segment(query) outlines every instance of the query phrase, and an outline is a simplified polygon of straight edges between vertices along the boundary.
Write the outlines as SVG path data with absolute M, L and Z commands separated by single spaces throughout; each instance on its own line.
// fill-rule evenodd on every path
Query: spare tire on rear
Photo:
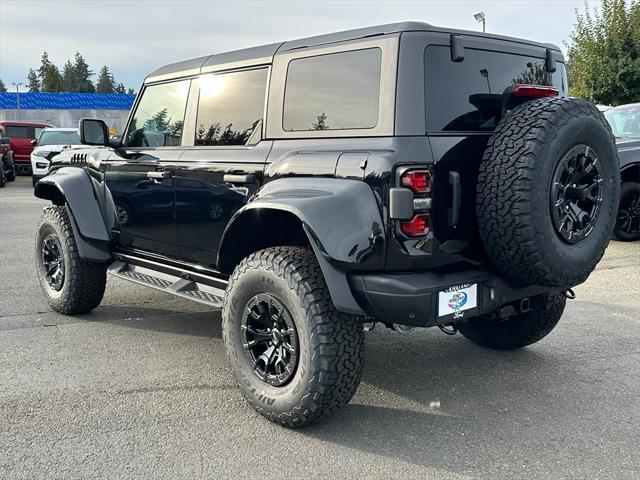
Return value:
M 552 287 L 569 287 L 583 282 L 595 268 L 608 244 L 616 218 L 620 184 L 618 159 L 614 139 L 609 125 L 595 106 L 584 100 L 565 98 L 545 98 L 527 102 L 508 112 L 499 124 L 489 141 L 479 168 L 477 188 L 477 213 L 480 235 L 490 261 L 508 280 L 519 285 L 534 284 Z

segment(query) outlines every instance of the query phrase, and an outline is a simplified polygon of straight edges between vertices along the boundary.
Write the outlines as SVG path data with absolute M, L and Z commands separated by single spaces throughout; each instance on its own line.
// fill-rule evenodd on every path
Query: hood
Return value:
M 45 157 L 51 153 L 59 153 L 67 149 L 75 149 L 84 147 L 84 145 L 45 145 L 43 146 L 36 146 L 33 151 L 34 155 Z

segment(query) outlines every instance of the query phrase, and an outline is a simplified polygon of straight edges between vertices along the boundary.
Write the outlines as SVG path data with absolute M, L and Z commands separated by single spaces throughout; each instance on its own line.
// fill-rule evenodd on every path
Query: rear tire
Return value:
M 543 295 L 531 299 L 531 310 L 525 313 L 520 313 L 503 320 L 498 317 L 496 313 L 489 314 L 470 319 L 466 322 L 458 324 L 458 330 L 468 339 L 479 346 L 500 350 L 510 350 L 519 349 L 537 342 L 549 334 L 557 324 L 561 317 L 565 308 L 566 298 L 561 292 L 557 294 Z
M 60 313 L 70 315 L 88 312 L 100 304 L 105 290 L 107 265 L 84 260 L 80 258 L 66 207 L 62 206 L 49 206 L 44 209 L 36 235 L 36 268 L 41 287 L 51 308 Z
M 5 173 L 4 168 L 4 164 L 3 166 L 1 162 L 0 165 L 0 188 L 4 188 L 7 182 Z
M 336 312 L 317 261 L 310 250 L 298 247 L 273 247 L 251 254 L 237 266 L 229 282 L 223 308 L 223 337 L 231 367 L 240 390 L 255 409 L 268 419 L 287 427 L 298 427 L 315 422 L 347 404 L 355 393 L 362 375 L 364 348 L 363 326 L 356 317 Z M 269 350 L 284 344 L 288 345 L 284 356 Z M 279 332 L 287 338 L 278 344 L 282 335 L 273 331 L 277 322 L 280 326 Z M 268 359 L 277 356 L 270 364 Z M 267 330 L 272 321 L 276 322 Z
M 621 187 L 619 209 L 616 224 L 614 228 L 614 237 L 621 241 L 633 241 L 640 240 L 640 183 L 636 182 L 623 182 Z

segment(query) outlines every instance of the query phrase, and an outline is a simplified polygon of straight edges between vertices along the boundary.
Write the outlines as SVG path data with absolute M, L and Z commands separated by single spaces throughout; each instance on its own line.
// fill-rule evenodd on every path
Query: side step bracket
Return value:
M 109 267 L 108 272 L 113 276 L 140 284 L 184 298 L 205 304 L 213 308 L 218 309 L 222 307 L 225 291 L 222 289 L 196 282 L 196 281 L 157 271 L 127 262 L 119 261 L 114 261 Z

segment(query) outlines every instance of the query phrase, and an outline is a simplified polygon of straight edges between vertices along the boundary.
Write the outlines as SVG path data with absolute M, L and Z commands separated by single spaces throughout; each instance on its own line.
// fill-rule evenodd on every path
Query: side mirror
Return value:
M 116 149 L 120 148 L 122 143 L 122 140 L 120 136 L 114 136 L 109 139 L 109 147 Z
M 80 142 L 85 145 L 104 146 L 109 146 L 109 131 L 105 122 L 97 119 L 81 119 L 79 124 Z
M 37 139 L 34 139 L 30 141 L 30 143 L 32 146 L 36 146 L 37 144 Z

